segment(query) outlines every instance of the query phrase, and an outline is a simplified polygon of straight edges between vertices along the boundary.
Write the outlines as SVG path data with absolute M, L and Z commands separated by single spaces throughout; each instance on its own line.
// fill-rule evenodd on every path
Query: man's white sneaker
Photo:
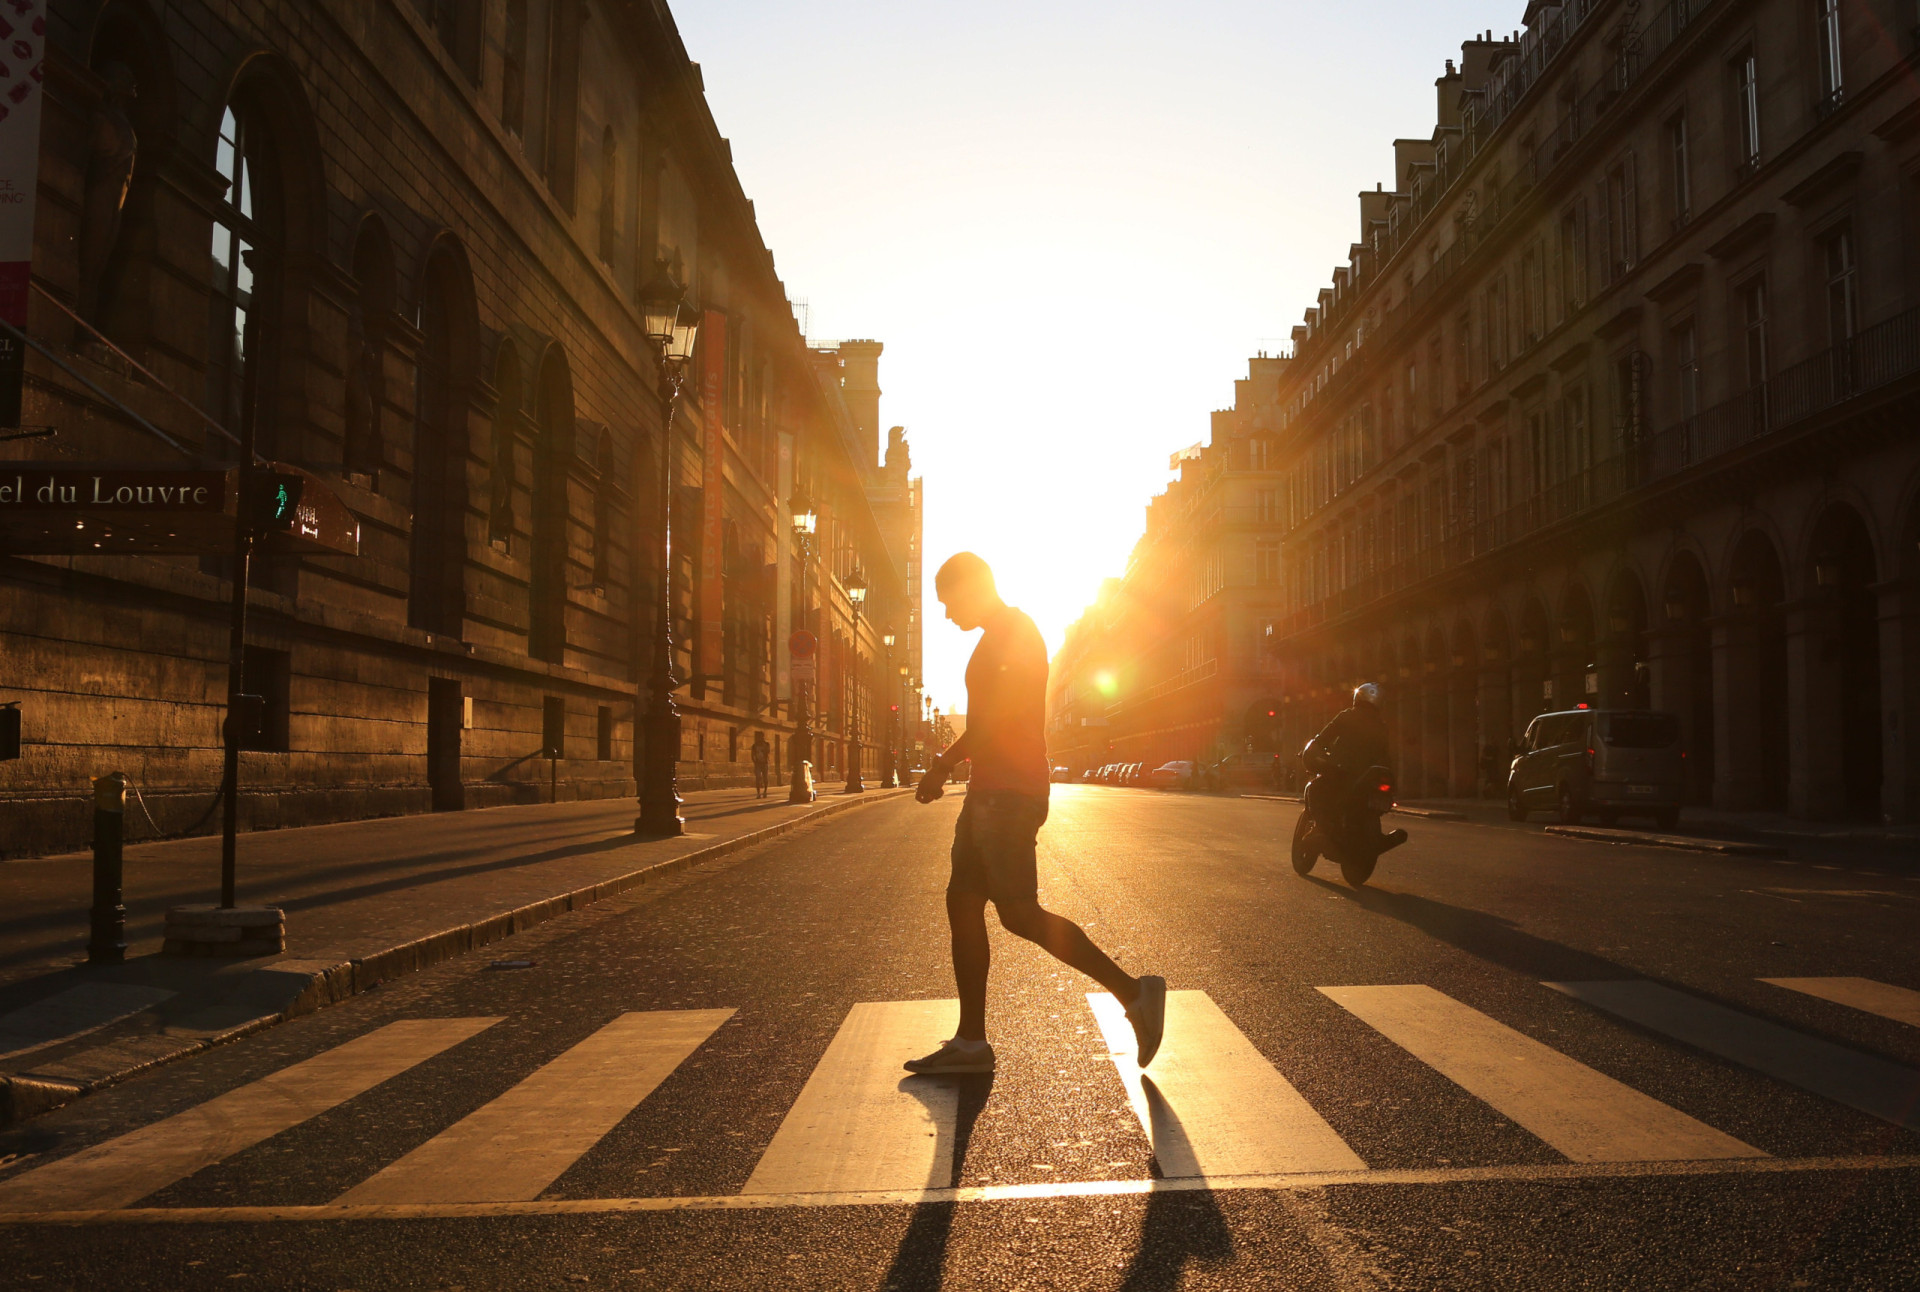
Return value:
M 995 1065 L 995 1055 L 989 1042 L 953 1038 L 943 1043 L 941 1047 L 927 1056 L 906 1061 L 903 1066 L 908 1072 L 920 1075 L 952 1075 L 993 1073 Z
M 1134 1002 L 1125 1011 L 1136 1035 L 1138 1067 L 1145 1068 L 1151 1062 L 1160 1047 L 1164 1032 L 1166 985 L 1164 978 L 1156 975 L 1143 975 L 1138 978 L 1139 994 Z

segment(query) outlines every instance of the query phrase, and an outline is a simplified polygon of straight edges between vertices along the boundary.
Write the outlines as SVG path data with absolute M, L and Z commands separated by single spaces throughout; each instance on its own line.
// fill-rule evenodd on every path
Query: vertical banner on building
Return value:
M 777 434 L 776 514 L 774 530 L 776 535 L 775 615 L 775 643 L 785 642 L 795 628 L 804 626 L 791 622 L 793 545 L 794 541 L 789 502 L 793 495 L 794 455 L 793 434 L 783 431 Z M 775 649 L 775 696 L 794 700 L 788 652 Z
M 46 0 L 8 0 L 0 6 L 0 319 L 25 333 L 30 284 L 37 194 L 46 38 Z M 0 426 L 18 426 L 21 421 L 25 347 L 14 335 L 0 335 Z
M 700 552 L 698 627 L 695 672 L 704 678 L 718 679 L 723 671 L 724 478 L 727 351 L 726 315 L 718 311 L 705 310 L 700 332 L 702 358 L 703 498 Z

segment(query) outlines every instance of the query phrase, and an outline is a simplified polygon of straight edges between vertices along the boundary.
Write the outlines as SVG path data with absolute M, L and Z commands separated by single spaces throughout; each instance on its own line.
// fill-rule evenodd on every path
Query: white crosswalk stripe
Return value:
M 1920 1131 L 1920 1072 L 1872 1055 L 1865 1054 L 1652 982 L 1620 981 L 1613 982 L 1547 983 L 1549 987 L 1672 1038 L 1910 1130 Z
M 1320 987 L 1323 993 L 1430 1066 L 1575 1162 L 1684 1160 L 1755 1157 L 1767 1155 L 1545 1045 L 1426 985 Z
M 1363 1170 L 1366 1165 L 1203 991 L 1168 992 L 1164 1040 L 1149 1070 L 1143 1073 L 1136 1063 L 1136 1042 L 1122 1005 L 1106 992 L 1087 995 L 1163 1176 L 1168 1178 Z
M 361 1094 L 497 1023 L 498 1018 L 401 1019 L 156 1123 L 73 1154 L 0 1183 L 0 1211 L 124 1208 L 148 1195 Z
M 953 1079 L 906 1074 L 901 1065 L 905 1059 L 931 1050 L 954 1032 L 958 1022 L 957 999 L 855 1004 L 819 1062 L 742 1191 L 748 1194 L 839 1192 L 937 1188 L 951 1184 L 959 1089 Z
M 1760 981 L 1920 1028 L 1920 991 L 1884 983 L 1861 977 L 1800 977 L 1796 978 L 1764 978 Z
M 338 1198 L 341 1205 L 533 1200 L 627 1115 L 736 1011 L 729 1009 L 627 1013 L 603 1027 L 508 1091 Z

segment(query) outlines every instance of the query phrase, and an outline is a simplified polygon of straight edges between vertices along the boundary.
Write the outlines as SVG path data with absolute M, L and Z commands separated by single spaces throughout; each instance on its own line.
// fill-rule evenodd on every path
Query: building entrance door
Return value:
M 465 709 L 461 683 L 454 679 L 431 678 L 429 682 L 428 714 L 427 767 L 433 810 L 438 811 L 455 811 L 464 809 L 464 794 L 461 773 L 461 746 Z

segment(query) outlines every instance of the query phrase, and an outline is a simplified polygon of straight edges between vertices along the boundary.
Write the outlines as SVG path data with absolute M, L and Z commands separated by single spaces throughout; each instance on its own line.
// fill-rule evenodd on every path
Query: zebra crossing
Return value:
M 1088 1008 L 1158 1169 L 1152 1178 L 961 1190 L 954 1187 L 961 1128 L 960 1080 L 906 1076 L 899 1061 L 955 1028 L 957 1001 L 861 1002 L 849 1012 L 738 1193 L 721 1197 L 606 1200 L 618 1205 L 767 1206 L 984 1196 L 1046 1196 L 1170 1187 L 1282 1187 L 1291 1179 L 1406 1180 L 1410 1173 L 1370 1166 L 1205 991 L 1169 992 L 1165 1043 L 1150 1070 L 1139 1070 L 1125 1013 L 1106 993 L 1087 993 Z M 276 1210 L 301 1215 L 462 1214 L 460 1207 L 539 1204 L 556 1181 L 635 1110 L 737 1013 L 732 1008 L 624 1012 L 502 1093 L 321 1206 Z M 1322 986 L 1319 994 L 1434 1072 L 1544 1143 L 1572 1168 L 1672 1164 L 1688 1170 L 1796 1168 L 1426 984 Z M 501 1017 L 400 1019 L 139 1129 L 0 1179 L 0 1219 L 131 1215 L 141 1200 L 363 1094 L 504 1022 Z M 1920 1131 L 1920 1071 L 1653 982 L 1542 983 L 1595 1011 L 1911 1131 Z M 1861 978 L 1764 979 L 1771 987 L 1920 1027 L 1920 992 Z M 145 1217 L 178 1216 L 191 1208 L 142 1212 Z

